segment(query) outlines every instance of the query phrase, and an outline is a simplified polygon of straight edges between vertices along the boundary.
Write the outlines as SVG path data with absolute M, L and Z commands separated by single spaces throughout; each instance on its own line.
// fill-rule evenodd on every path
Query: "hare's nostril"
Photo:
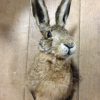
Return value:
M 65 46 L 69 48 L 69 49 L 74 47 L 74 44 L 72 43 L 68 43 L 70 44 L 64 44 Z

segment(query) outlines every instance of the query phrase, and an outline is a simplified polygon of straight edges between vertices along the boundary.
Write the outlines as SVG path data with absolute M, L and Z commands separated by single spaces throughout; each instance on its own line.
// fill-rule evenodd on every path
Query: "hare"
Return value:
M 49 22 L 49 18 L 46 6 L 43 0 L 36 0 L 32 1 L 32 8 L 33 14 L 36 20 L 36 22 L 38 26 L 43 37 L 42 38 L 39 42 L 39 53 L 35 55 L 35 57 L 33 63 L 28 73 L 28 87 L 33 96 L 33 99 L 36 100 L 71 100 L 71 96 L 73 93 L 74 88 L 75 86 L 75 82 L 74 80 L 75 74 L 73 66 L 72 57 L 76 50 L 76 45 L 73 38 L 64 27 L 66 23 L 66 18 L 67 20 L 70 10 L 71 0 L 62 0 L 61 3 L 58 8 L 56 14 L 56 25 L 50 26 Z

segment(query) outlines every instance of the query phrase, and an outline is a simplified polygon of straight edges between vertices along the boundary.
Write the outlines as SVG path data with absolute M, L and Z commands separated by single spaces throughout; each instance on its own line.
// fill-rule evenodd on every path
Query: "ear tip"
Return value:
M 73 0 L 62 0 L 60 4 L 57 9 L 56 14 L 56 23 L 63 27 L 65 26 L 67 18 L 68 18 L 70 11 L 71 1 Z

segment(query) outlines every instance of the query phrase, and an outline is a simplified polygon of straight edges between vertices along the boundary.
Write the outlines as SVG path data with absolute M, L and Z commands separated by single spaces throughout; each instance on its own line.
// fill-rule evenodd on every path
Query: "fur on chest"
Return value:
M 39 53 L 35 58 L 33 62 L 32 68 L 38 71 L 43 71 L 41 70 L 48 71 L 50 70 L 55 72 L 59 71 L 63 71 L 70 72 L 71 68 L 71 60 L 66 60 L 68 61 L 61 59 L 59 59 L 51 55 L 47 54 Z
M 70 60 L 69 62 L 64 61 L 66 60 L 56 59 L 57 58 L 50 56 L 52 55 L 48 55 L 40 53 L 41 54 L 38 54 L 35 58 L 33 63 L 29 72 L 29 79 L 32 80 L 37 80 L 42 81 L 44 80 L 49 81 L 53 81 L 58 82 L 59 80 L 59 82 L 67 80 L 68 77 L 70 80 L 71 76 L 72 72 L 71 74 L 71 69 L 70 62 L 71 64 Z

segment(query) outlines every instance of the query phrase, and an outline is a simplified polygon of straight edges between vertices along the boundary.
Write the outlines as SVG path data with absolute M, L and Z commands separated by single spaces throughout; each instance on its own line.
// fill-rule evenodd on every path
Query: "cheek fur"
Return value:
M 76 44 L 74 47 L 70 49 L 70 53 L 73 54 L 76 50 Z
M 51 51 L 52 43 L 52 41 L 48 40 L 41 40 L 39 44 L 39 49 L 40 51 L 49 52 Z

